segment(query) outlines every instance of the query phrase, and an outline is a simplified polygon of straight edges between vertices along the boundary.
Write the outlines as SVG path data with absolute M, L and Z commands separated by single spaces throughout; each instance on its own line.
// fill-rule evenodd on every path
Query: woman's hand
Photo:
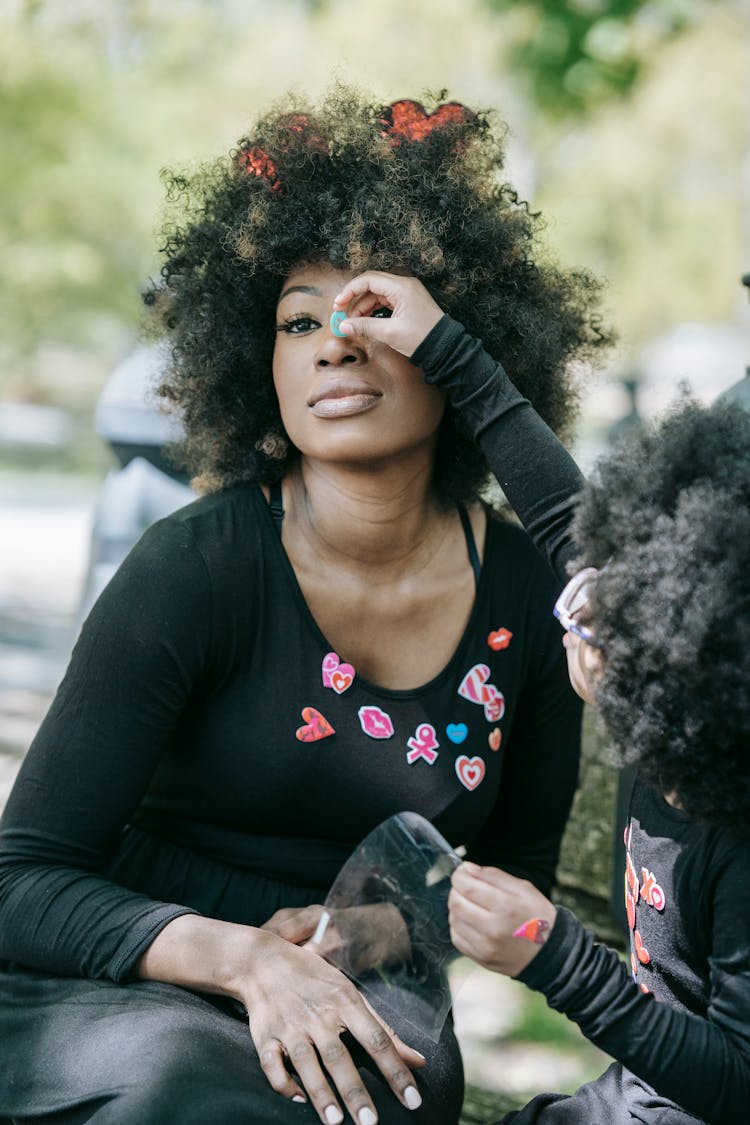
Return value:
M 346 908 L 328 909 L 315 905 L 301 909 L 285 908 L 276 912 L 262 927 L 295 944 L 300 945 L 318 954 L 347 973 L 357 975 L 380 966 L 385 967 L 403 963 L 409 959 L 411 950 L 408 928 L 396 906 L 390 903 L 370 903 Z M 313 941 L 324 913 L 327 917 L 320 939 Z
M 480 867 L 466 861 L 455 870 L 448 902 L 451 938 L 457 950 L 485 967 L 512 977 L 518 975 L 536 956 L 555 922 L 556 910 L 552 903 L 528 881 L 519 879 L 493 867 Z
M 404 1044 L 392 1030 L 379 1019 L 354 986 L 340 971 L 314 954 L 266 931 L 253 952 L 253 971 L 237 975 L 232 991 L 242 1000 L 248 1012 L 250 1031 L 264 1072 L 274 1091 L 289 1098 L 308 1096 L 323 1122 L 333 1125 L 343 1120 L 335 1090 L 357 1125 L 374 1125 L 378 1117 L 352 1057 L 341 1040 L 342 1032 L 349 1032 L 370 1054 L 400 1101 L 412 1110 L 422 1102 L 409 1068 L 424 1065 L 424 1057 Z
M 345 310 L 348 316 L 338 327 L 340 332 L 347 336 L 360 336 L 386 344 L 408 358 L 443 316 L 443 312 L 420 281 L 412 276 L 403 276 L 377 271 L 368 271 L 352 279 L 334 300 L 334 311 Z M 381 310 L 390 310 L 390 316 L 373 315 Z
M 341 1102 L 358 1125 L 373 1125 L 378 1120 L 372 1101 L 341 1035 L 347 1031 L 370 1054 L 399 1100 L 411 1110 L 422 1104 L 410 1069 L 424 1066 L 424 1057 L 404 1044 L 373 1011 L 345 975 L 313 953 L 267 930 L 186 914 L 169 922 L 138 961 L 137 972 L 142 979 L 159 980 L 202 991 L 234 997 L 247 1009 L 250 1032 L 264 1072 L 272 1088 L 287 1099 L 310 1100 L 324 1123 L 334 1125 L 342 1121 Z

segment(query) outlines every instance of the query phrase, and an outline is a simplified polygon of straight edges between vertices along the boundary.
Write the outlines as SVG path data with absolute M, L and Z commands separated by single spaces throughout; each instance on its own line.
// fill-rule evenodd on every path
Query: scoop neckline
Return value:
M 373 683 L 355 669 L 356 679 L 362 688 L 370 694 L 384 699 L 395 700 L 414 699 L 429 693 L 451 674 L 472 634 L 487 587 L 493 545 L 490 531 L 492 524 L 485 510 L 486 524 L 481 572 L 476 586 L 472 607 L 462 634 L 448 661 L 438 673 L 424 684 L 408 689 L 392 689 Z M 327 652 L 336 652 L 335 646 L 327 639 L 308 605 L 262 489 L 256 484 L 256 495 L 264 511 L 263 517 L 274 541 L 274 550 L 278 552 L 284 575 L 302 615 L 306 626 L 315 641 Z M 467 549 L 467 567 L 472 568 Z M 346 661 L 345 655 L 336 653 L 342 661 Z

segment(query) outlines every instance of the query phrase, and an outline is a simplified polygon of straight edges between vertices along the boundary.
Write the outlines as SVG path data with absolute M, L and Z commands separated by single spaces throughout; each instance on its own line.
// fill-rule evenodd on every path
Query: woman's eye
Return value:
M 288 318 L 276 326 L 276 331 L 294 335 L 299 334 L 304 334 L 316 328 L 320 327 L 320 322 L 310 316 L 296 315 Z
M 383 306 L 374 310 L 370 315 L 371 317 L 378 318 L 389 318 L 393 315 L 393 310 L 387 306 Z

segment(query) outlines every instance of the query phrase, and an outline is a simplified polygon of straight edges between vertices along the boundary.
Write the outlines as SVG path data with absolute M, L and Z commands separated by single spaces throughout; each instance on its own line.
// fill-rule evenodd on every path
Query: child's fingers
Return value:
M 334 300 L 334 309 L 348 308 L 354 300 L 369 294 L 381 300 L 385 299 L 386 303 L 393 304 L 398 296 L 404 283 L 405 279 L 378 271 L 367 271 L 348 282 Z
M 359 317 L 368 317 L 377 309 L 384 307 L 384 298 L 378 294 L 368 291 L 358 296 L 346 307 L 347 319 Z
M 388 318 L 378 318 L 367 316 L 349 317 L 338 325 L 339 330 L 343 335 L 351 337 L 356 336 L 395 346 L 398 340 L 399 330 Z
M 462 863 L 454 872 L 452 876 L 452 887 L 465 898 L 488 909 L 504 899 L 502 887 L 499 887 L 484 877 L 484 872 L 488 869 L 477 869 L 478 874 L 466 869 L 467 865 Z

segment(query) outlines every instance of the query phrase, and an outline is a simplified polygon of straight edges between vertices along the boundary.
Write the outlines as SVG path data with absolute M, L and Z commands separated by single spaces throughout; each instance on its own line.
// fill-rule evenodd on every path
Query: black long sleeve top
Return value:
M 409 809 L 425 814 L 453 843 L 467 843 L 471 857 L 515 871 L 548 892 L 577 777 L 580 709 L 567 681 L 558 627 L 550 612 L 559 585 L 523 531 L 507 522 L 490 521 L 475 606 L 460 643 L 442 672 L 417 690 L 386 690 L 365 681 L 329 643 L 311 616 L 261 491 L 255 485 L 239 485 L 190 505 L 152 527 L 132 552 L 91 611 L 55 700 L 23 764 L 0 824 L 0 958 L 55 973 L 127 980 L 139 956 L 171 918 L 190 911 L 259 926 L 277 907 L 321 900 L 343 862 L 366 833 L 393 812 Z M 485 360 L 474 351 L 445 365 L 446 374 Z M 331 657 L 341 673 L 333 684 Z

